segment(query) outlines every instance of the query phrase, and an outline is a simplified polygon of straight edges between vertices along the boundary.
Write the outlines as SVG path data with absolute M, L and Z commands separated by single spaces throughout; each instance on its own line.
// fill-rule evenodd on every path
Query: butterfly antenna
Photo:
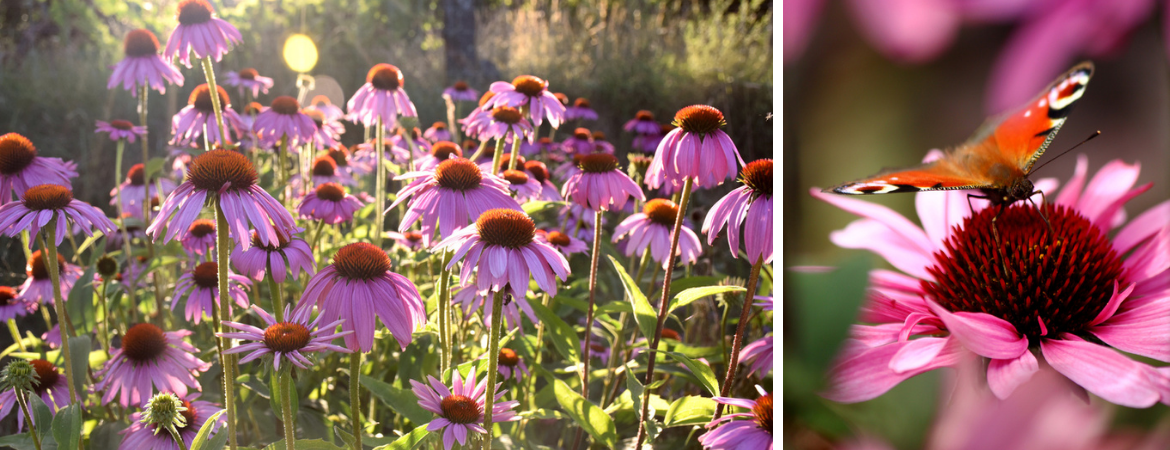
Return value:
M 1041 168 L 1054 161 L 1089 141 L 1095 138 L 1102 133 L 1098 130 L 1077 144 L 1066 150 L 1062 152 L 1053 158 L 1045 162 L 1031 171 L 1029 173 L 1034 173 Z

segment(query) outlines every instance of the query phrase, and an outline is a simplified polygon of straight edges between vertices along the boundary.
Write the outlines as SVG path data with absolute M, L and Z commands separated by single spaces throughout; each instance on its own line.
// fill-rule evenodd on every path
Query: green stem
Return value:
M 210 55 L 201 59 L 205 77 L 210 91 L 210 96 L 218 129 L 220 133 L 220 143 L 223 148 L 227 148 L 228 141 L 228 136 L 223 118 L 222 110 L 223 106 L 221 105 Z M 233 435 L 232 444 L 232 450 L 235 450 L 235 441 Z
M 440 345 L 442 349 L 442 355 L 440 369 L 441 377 L 450 368 L 453 360 L 452 354 L 451 335 L 450 310 L 452 306 L 450 300 L 450 271 L 447 267 L 454 253 L 447 251 L 443 251 L 443 258 L 442 268 L 439 278 L 439 301 L 438 305 L 440 341 Z
M 182 438 L 178 433 L 174 431 L 168 430 L 168 432 L 177 444 L 181 450 L 189 450 L 185 442 Z
M 477 160 L 482 157 L 488 146 L 486 140 L 480 142 L 480 144 L 475 152 L 468 159 L 473 162 Z
M 282 417 L 284 428 L 284 435 L 287 450 L 295 450 L 295 418 L 292 412 L 292 384 L 291 367 L 286 366 L 281 375 L 281 399 Z
M 109 324 L 113 322 L 109 317 L 109 307 L 107 303 L 106 289 L 109 281 L 103 277 L 101 287 L 98 293 L 99 297 L 99 306 L 101 310 L 102 319 L 101 332 L 100 338 L 103 349 L 107 355 L 109 361 L 110 351 Z
M 36 431 L 36 427 L 30 414 L 27 402 L 27 393 L 20 389 L 14 389 L 16 400 L 24 416 L 24 420 L 29 426 L 30 434 L 36 450 L 41 450 L 41 444 L 40 439 Z
M 8 329 L 21 352 L 27 352 L 27 349 L 24 344 L 14 318 L 9 318 L 7 322 Z
M 732 352 L 728 363 L 728 367 L 721 391 L 721 397 L 729 396 L 731 386 L 735 378 L 743 340 L 752 309 L 752 305 L 757 288 L 760 272 L 764 262 L 762 253 L 752 267 L 746 286 L 745 299 L 739 322 L 732 343 Z M 716 408 L 713 420 L 718 420 L 721 416 L 724 409 L 720 403 Z M 721 328 L 720 333 L 724 332 Z
M 231 299 L 228 272 L 231 248 L 231 242 L 229 236 L 229 226 L 222 207 L 217 199 L 215 205 L 218 272 L 218 289 L 220 300 L 220 332 L 222 332 L 222 322 L 231 320 L 230 303 Z M 232 341 L 227 338 L 221 338 L 222 351 L 220 356 L 224 374 L 224 397 L 225 407 L 228 416 L 227 420 L 229 437 L 229 446 L 231 450 L 236 450 L 238 446 L 236 436 L 236 411 L 234 395 L 234 388 L 235 380 L 233 358 L 225 352 L 232 348 Z M 205 60 L 205 67 L 210 68 L 209 60 Z
M 595 214 L 595 225 L 589 282 L 589 298 L 585 330 L 584 348 L 586 349 L 586 355 L 582 359 L 583 363 L 583 367 L 581 375 L 582 379 L 582 397 L 588 401 L 589 395 L 589 372 L 590 358 L 588 356 L 592 338 L 592 327 L 594 319 L 594 311 L 596 294 L 597 274 L 600 252 L 602 209 L 598 209 Z M 513 162 L 515 162 L 515 156 L 513 156 Z
M 517 158 L 520 145 L 520 141 L 522 140 L 522 136 L 518 136 L 513 133 L 513 140 L 508 169 L 511 170 L 516 170 L 518 163 L 518 158 Z
M 266 277 L 268 281 L 271 292 L 273 305 L 272 306 L 276 318 L 278 323 L 285 321 L 284 314 L 285 307 L 284 303 L 282 286 L 274 278 L 272 271 L 271 264 L 268 262 L 267 267 Z
M 362 450 L 362 430 L 360 417 L 361 413 L 360 406 L 360 369 L 362 354 L 360 351 L 355 351 L 349 355 L 350 365 L 350 391 L 351 413 L 352 430 L 354 439 L 353 450 Z
M 502 137 L 496 141 L 495 150 L 493 155 L 492 166 L 492 174 L 498 174 L 500 170 L 500 166 L 502 158 L 502 154 L 503 148 L 505 144 L 505 139 Z
M 488 376 L 484 409 L 484 427 L 486 431 L 486 435 L 483 440 L 483 450 L 491 450 L 491 443 L 493 439 L 493 408 L 498 368 L 500 331 L 503 313 L 503 300 L 504 292 L 495 292 L 493 299 L 493 313 L 488 341 L 489 347 L 488 354 Z
M 383 242 L 384 218 L 384 204 L 386 185 L 386 170 L 384 154 L 384 127 L 381 118 L 378 118 L 375 131 L 376 168 L 375 181 L 374 203 L 375 225 L 371 236 L 373 244 L 381 250 Z
M 404 140 L 406 140 L 408 148 L 408 172 L 413 172 L 415 167 L 414 162 L 415 144 L 413 136 L 413 130 L 406 130 L 404 126 L 403 131 L 403 136 Z
M 57 248 L 49 243 L 55 243 L 56 220 L 62 220 L 54 217 L 42 231 L 41 244 L 46 257 L 44 266 L 48 268 L 50 279 L 53 285 L 54 303 L 58 319 L 61 341 L 61 355 L 64 365 L 71 404 L 77 403 L 78 399 L 74 385 L 74 374 L 69 346 L 69 339 L 73 336 L 66 331 L 72 326 L 65 326 L 68 320 L 65 310 L 65 301 L 62 296 L 59 278 L 59 269 L 57 262 Z

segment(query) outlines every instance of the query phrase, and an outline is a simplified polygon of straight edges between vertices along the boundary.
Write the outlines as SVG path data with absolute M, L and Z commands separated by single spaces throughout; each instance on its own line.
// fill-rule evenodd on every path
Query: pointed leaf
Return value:
M 31 407 L 34 423 L 38 430 L 42 430 L 38 434 L 43 440 L 46 433 L 43 431 L 51 429 L 53 420 L 53 414 L 49 407 L 44 402 L 39 395 L 28 395 L 28 401 Z
M 93 281 L 95 268 L 91 265 L 76 282 L 67 297 L 66 308 L 69 316 L 79 335 L 92 331 L 96 324 L 96 315 Z
M 626 297 L 632 305 L 634 313 L 634 317 L 644 338 L 652 339 L 657 323 L 657 315 L 645 296 L 639 288 L 637 284 L 627 272 L 620 262 L 612 256 L 607 255 L 619 275 L 625 290 Z
M 363 386 L 367 388 L 370 392 L 397 413 L 402 415 L 415 424 L 425 424 L 430 422 L 434 417 L 432 413 L 419 406 L 419 401 L 412 391 L 406 389 L 402 389 L 362 374 L 360 380 Z
M 713 395 L 719 395 L 719 383 L 712 369 L 706 364 L 695 360 L 676 352 L 665 352 L 676 360 L 684 364 L 698 379 L 703 386 Z
M 82 422 L 80 407 L 76 404 L 72 404 L 59 410 L 54 418 L 52 428 L 52 435 L 57 442 L 60 449 L 78 449 L 81 439 Z
M 706 286 L 702 287 L 690 288 L 683 291 L 676 295 L 671 305 L 671 312 L 675 309 L 683 307 L 698 300 L 709 296 L 733 292 L 738 293 L 746 292 L 746 288 L 738 286 Z
M 564 381 L 557 379 L 554 383 L 554 394 L 559 404 L 574 420 L 583 429 L 593 437 L 595 442 L 607 448 L 614 448 L 617 444 L 617 433 L 612 418 L 601 409 L 570 388 Z
M 346 449 L 320 439 L 308 440 L 300 439 L 302 440 L 295 440 L 294 445 L 297 450 L 348 450 Z M 284 438 L 265 447 L 264 450 L 286 450 L 287 447 L 285 443 Z
M 217 432 L 215 437 L 208 439 L 211 433 L 218 423 L 220 416 L 226 413 L 226 410 L 221 410 L 211 416 L 200 429 L 198 433 L 192 442 L 189 450 L 221 450 L 228 437 L 226 432 Z
M 81 335 L 69 338 L 70 354 L 71 363 L 74 371 L 82 376 L 73 376 L 74 387 L 79 396 L 85 392 L 84 385 L 86 378 L 85 374 L 89 367 L 89 357 L 92 347 L 92 343 L 88 335 Z M 63 336 L 68 334 L 62 330 Z
M 665 427 L 673 427 L 695 425 L 703 425 L 707 423 L 712 419 L 716 406 L 716 402 L 709 398 L 694 396 L 685 396 L 672 403 L 666 413 L 664 424 Z
M 581 360 L 579 354 L 581 344 L 576 332 L 572 328 L 553 312 L 539 303 L 531 302 L 530 305 L 538 317 L 546 326 L 547 335 L 549 336 L 559 352 L 571 363 L 575 363 Z
M 419 447 L 430 433 L 426 428 L 426 424 L 419 426 L 410 432 L 400 437 L 392 443 L 374 448 L 374 450 L 410 450 Z

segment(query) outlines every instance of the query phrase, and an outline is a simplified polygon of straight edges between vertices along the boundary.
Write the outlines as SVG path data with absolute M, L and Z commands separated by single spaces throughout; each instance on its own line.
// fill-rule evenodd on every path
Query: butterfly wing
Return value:
M 996 179 L 988 175 L 987 166 L 989 162 L 981 161 L 980 152 L 974 151 L 974 146 L 964 146 L 947 153 L 942 157 L 934 161 L 914 167 L 884 171 L 876 175 L 824 190 L 838 194 L 853 195 L 880 194 L 908 192 L 973 189 L 993 187 L 996 183 Z

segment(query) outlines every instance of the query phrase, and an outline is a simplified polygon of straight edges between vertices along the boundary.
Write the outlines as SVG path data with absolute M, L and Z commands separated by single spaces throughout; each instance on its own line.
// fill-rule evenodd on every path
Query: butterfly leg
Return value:
M 971 212 L 972 216 L 976 213 L 971 202 L 971 198 L 984 199 L 988 199 L 991 197 L 981 195 L 971 194 L 967 194 L 966 197 L 970 212 Z
M 1043 191 L 1037 190 L 1031 194 L 1040 194 L 1042 198 L 1040 204 L 1036 204 L 1032 199 L 1030 195 L 1027 200 L 1034 205 L 1037 209 L 1041 217 L 1047 225 L 1050 237 L 1054 234 L 1054 230 L 1046 214 L 1042 208 L 1042 205 L 1046 203 L 1046 197 Z
M 1000 260 L 1002 272 L 1002 277 L 1006 278 L 1009 273 L 1006 264 L 1007 257 L 1004 253 L 1003 244 L 998 233 L 997 220 L 1001 213 L 1006 209 L 1007 205 L 997 205 L 991 207 L 998 208 L 991 220 L 991 227 L 995 244 L 996 253 Z

